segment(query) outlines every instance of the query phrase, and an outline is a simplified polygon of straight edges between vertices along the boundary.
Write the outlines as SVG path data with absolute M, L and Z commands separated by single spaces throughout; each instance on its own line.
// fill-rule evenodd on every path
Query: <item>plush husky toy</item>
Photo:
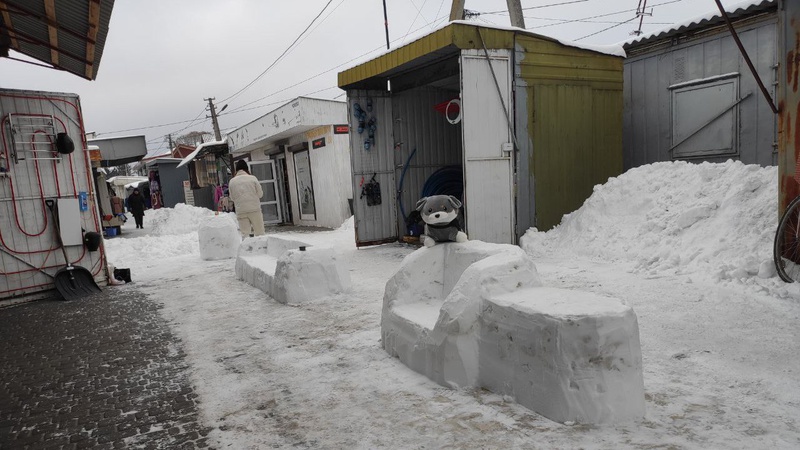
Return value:
M 419 199 L 416 209 L 421 213 L 422 218 L 425 223 L 425 234 L 422 236 L 425 247 L 432 247 L 438 242 L 445 242 L 449 241 L 462 242 L 467 242 L 467 236 L 461 229 L 458 219 L 458 212 L 462 204 L 458 199 L 453 196 L 443 195 L 436 195 Z

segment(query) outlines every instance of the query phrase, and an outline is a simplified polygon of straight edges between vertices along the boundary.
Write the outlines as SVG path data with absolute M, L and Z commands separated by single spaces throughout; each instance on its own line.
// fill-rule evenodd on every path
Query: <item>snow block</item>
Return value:
M 398 271 L 386 284 L 381 321 L 382 345 L 389 354 L 397 357 L 407 366 L 444 386 L 453 387 L 483 387 L 514 398 L 517 402 L 553 420 L 561 422 L 608 423 L 642 417 L 645 410 L 637 320 L 633 310 L 618 301 L 583 292 L 542 287 L 533 260 L 517 246 L 470 241 L 464 243 L 446 243 L 429 248 L 421 248 L 405 258 Z
M 199 226 L 198 233 L 200 255 L 203 260 L 216 260 L 235 258 L 237 255 L 241 239 L 236 222 L 225 216 L 214 216 Z
M 633 310 L 619 300 L 581 291 L 544 287 L 538 287 L 499 295 L 485 301 L 481 321 L 480 345 L 482 386 L 498 393 L 512 396 L 519 403 L 554 421 L 600 424 L 618 423 L 643 418 L 645 406 L 641 354 L 637 318 Z
M 258 288 L 281 303 L 296 304 L 313 299 L 348 291 L 351 285 L 348 267 L 343 261 L 338 260 L 333 249 L 325 247 L 312 247 L 303 242 L 274 236 L 259 236 L 245 239 L 240 246 L 235 266 L 235 274 L 236 278 Z
M 348 291 L 351 287 L 351 280 L 346 264 L 336 259 L 336 254 L 332 248 L 318 247 L 308 247 L 304 252 L 298 249 L 285 251 L 277 262 L 273 284 L 273 298 L 281 303 L 296 304 L 310 300 Z

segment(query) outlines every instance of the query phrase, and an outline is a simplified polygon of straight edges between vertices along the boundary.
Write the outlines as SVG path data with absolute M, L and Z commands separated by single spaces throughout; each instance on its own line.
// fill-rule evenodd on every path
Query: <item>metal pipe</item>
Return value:
M 761 91 L 768 103 L 774 114 L 778 114 L 779 111 L 757 72 L 737 34 L 727 14 L 722 5 L 720 0 L 715 0 L 721 14 L 727 25 L 732 36 L 744 59 L 755 79 Z

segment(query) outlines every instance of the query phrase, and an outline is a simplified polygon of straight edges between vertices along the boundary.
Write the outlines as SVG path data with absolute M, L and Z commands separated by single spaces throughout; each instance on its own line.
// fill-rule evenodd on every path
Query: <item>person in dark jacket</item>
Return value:
M 135 218 L 136 228 L 143 228 L 143 219 L 145 207 L 145 198 L 141 194 L 138 188 L 135 188 L 132 193 L 128 198 L 128 208 L 131 213 Z

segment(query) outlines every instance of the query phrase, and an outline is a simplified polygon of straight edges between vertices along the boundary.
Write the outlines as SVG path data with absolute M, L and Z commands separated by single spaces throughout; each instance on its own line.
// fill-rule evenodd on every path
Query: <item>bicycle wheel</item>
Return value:
M 783 281 L 791 283 L 796 281 L 800 281 L 800 197 L 793 200 L 787 207 L 779 223 L 775 237 L 774 244 L 774 260 L 777 271 L 780 277 Z

